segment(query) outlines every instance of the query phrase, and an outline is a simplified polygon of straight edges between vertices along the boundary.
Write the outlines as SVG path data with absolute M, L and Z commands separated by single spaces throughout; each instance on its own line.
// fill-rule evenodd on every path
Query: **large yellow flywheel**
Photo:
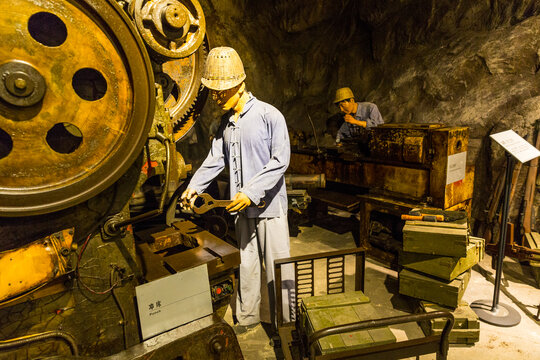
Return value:
M 151 125 L 154 109 L 154 80 L 149 58 L 143 43 L 134 26 L 114 0 L 13 0 L 0 2 L 0 123 L 0 216 L 16 217 L 48 213 L 69 207 L 91 198 L 118 180 L 141 152 Z

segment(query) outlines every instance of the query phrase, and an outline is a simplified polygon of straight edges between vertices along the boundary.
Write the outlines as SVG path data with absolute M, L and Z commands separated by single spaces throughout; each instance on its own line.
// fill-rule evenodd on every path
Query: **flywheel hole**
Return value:
M 11 151 L 13 147 L 13 142 L 11 137 L 8 133 L 1 129 L 0 130 L 0 159 L 1 159 L 7 156 Z
M 79 147 L 82 142 L 83 138 L 82 134 L 79 128 L 71 123 L 56 123 L 47 133 L 46 140 L 49 146 L 55 151 L 59 153 L 66 154 L 72 153 Z
M 105 94 L 107 90 L 107 82 L 103 75 L 98 71 L 92 68 L 84 68 L 77 71 L 74 75 L 72 81 L 72 85 L 74 89 L 78 96 L 85 100 L 89 101 L 93 101 L 101 99 Z
M 63 21 L 57 15 L 47 12 L 38 12 L 31 16 L 28 22 L 28 30 L 30 34 L 35 40 L 44 45 L 50 47 L 57 47 L 64 43 L 67 38 L 67 28 Z

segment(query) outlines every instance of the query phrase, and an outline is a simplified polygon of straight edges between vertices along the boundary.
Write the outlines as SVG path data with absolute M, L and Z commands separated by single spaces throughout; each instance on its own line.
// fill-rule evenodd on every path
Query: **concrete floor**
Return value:
M 509 304 L 521 314 L 521 321 L 519 325 L 509 328 L 493 326 L 483 322 L 480 323 L 480 340 L 473 346 L 450 345 L 449 359 L 463 360 L 468 359 L 482 360 L 525 359 L 529 360 L 540 359 L 540 321 L 536 320 L 540 298 L 540 290 L 535 286 L 530 267 L 521 264 L 509 258 L 505 258 L 502 284 L 500 295 L 500 303 Z M 351 229 L 346 225 L 350 214 L 334 210 L 331 214 L 336 221 L 334 228 L 321 224 L 308 227 L 300 227 L 300 233 L 295 237 L 291 237 L 291 256 L 294 256 L 355 247 Z M 366 275 L 365 292 L 371 299 L 381 317 L 406 314 L 412 312 L 406 297 L 398 294 L 398 286 L 397 273 L 369 258 L 366 265 Z M 468 304 L 476 300 L 493 298 L 495 272 L 491 268 L 491 258 L 487 255 L 484 260 L 473 268 L 472 276 L 463 298 Z M 280 358 L 270 345 L 267 328 L 260 325 L 251 331 L 237 337 L 246 360 L 267 360 Z M 390 328 L 398 340 L 423 336 L 421 329 L 415 323 Z M 229 307 L 224 319 L 232 325 L 231 308 Z M 420 359 L 436 359 L 434 354 L 420 356 Z

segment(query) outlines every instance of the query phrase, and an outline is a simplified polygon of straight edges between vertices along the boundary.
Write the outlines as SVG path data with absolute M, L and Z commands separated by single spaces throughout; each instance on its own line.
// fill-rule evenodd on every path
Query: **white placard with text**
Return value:
M 462 180 L 465 178 L 466 169 L 466 165 L 467 151 L 456 154 L 450 155 L 449 154 L 447 162 L 447 172 L 446 185 Z
M 208 315 L 212 313 L 212 306 L 207 266 L 206 264 L 177 273 L 136 287 L 137 304 L 141 327 L 142 336 L 144 340 L 163 332 Z
M 540 156 L 540 151 L 512 130 L 508 130 L 499 133 L 490 135 L 490 137 L 498 143 L 509 153 L 522 163 L 524 163 L 537 157 Z

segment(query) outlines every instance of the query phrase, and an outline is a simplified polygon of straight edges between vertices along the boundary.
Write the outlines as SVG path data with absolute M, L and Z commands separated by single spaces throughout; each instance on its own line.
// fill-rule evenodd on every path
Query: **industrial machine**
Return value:
M 362 138 L 351 139 L 342 147 L 315 149 L 298 148 L 293 150 L 289 171 L 301 174 L 326 174 L 327 186 L 325 190 L 309 193 L 313 199 L 322 201 L 332 206 L 360 214 L 360 228 L 359 245 L 368 248 L 368 253 L 388 262 L 395 263 L 397 251 L 400 242 L 399 231 L 403 226 L 398 217 L 416 208 L 428 208 L 448 210 L 465 210 L 470 213 L 473 188 L 474 169 L 467 165 L 468 127 L 448 127 L 441 124 L 385 124 L 367 131 Z M 386 221 L 380 214 L 394 216 L 394 220 Z
M 207 95 L 200 83 L 200 74 L 208 48 L 203 10 L 197 0 L 15 0 L 0 2 L 0 74 L 0 296 L 0 359 L 60 358 L 159 359 L 241 359 L 242 355 L 233 330 L 219 317 L 233 292 L 233 273 L 240 261 L 238 250 L 177 212 L 176 205 L 181 186 L 190 169 L 174 146 L 184 138 L 195 122 Z M 210 314 L 147 339 L 141 335 L 140 315 L 137 311 L 136 287 L 195 267 L 206 267 L 212 304 Z M 149 305 L 161 306 L 160 301 Z

